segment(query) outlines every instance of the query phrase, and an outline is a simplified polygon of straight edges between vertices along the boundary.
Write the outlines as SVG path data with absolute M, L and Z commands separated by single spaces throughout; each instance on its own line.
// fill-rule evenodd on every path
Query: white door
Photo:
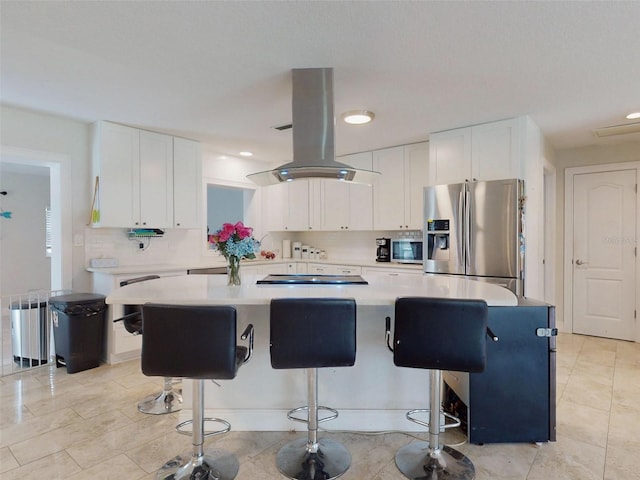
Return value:
M 636 207 L 636 169 L 606 172 L 578 174 L 574 176 L 573 260 L 573 332 L 582 334 L 627 340 L 635 340 L 635 311 L 636 279 L 635 275 L 637 214 Z

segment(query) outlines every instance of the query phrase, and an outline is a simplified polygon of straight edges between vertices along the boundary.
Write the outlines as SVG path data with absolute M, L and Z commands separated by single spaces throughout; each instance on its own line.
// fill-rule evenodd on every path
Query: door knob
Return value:
M 576 265 L 580 266 L 588 263 L 589 262 L 585 262 L 579 259 L 577 259 L 575 263 L 576 263 Z

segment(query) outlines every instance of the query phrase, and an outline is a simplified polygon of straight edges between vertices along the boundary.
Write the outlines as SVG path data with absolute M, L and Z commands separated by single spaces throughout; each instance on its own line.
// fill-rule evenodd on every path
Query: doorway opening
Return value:
M 47 363 L 53 350 L 48 299 L 51 295 L 62 293 L 71 286 L 71 242 L 65 232 L 71 224 L 70 191 L 68 184 L 66 156 L 3 146 L 0 155 L 0 189 L 5 192 L 1 206 L 4 212 L 12 212 L 0 218 L 0 272 L 0 303 L 1 315 L 0 350 L 1 354 L 0 375 L 10 374 L 25 368 L 33 368 Z
M 50 263 L 50 290 L 56 290 L 70 289 L 72 284 L 72 253 L 71 228 L 72 223 L 71 204 L 71 193 L 70 176 L 68 170 L 68 156 L 13 147 L 2 146 L 0 157 L 0 163 L 15 169 L 41 169 L 48 170 L 50 205 L 51 213 L 50 220 L 51 224 L 50 235 L 51 244 Z M 12 293 L 6 289 L 9 287 L 0 283 L 0 295 Z M 3 255 L 0 254 L 0 268 L 4 260 Z M 4 218 L 2 227 L 7 228 L 9 220 L 5 223 Z M 25 230 L 21 235 L 29 235 L 29 231 Z M 11 189 L 2 187 L 8 191 Z

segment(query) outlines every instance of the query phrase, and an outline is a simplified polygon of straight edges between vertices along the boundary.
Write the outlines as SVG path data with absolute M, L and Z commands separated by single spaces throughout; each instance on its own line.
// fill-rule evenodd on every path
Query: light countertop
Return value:
M 377 275 L 363 275 L 370 285 L 257 285 L 256 281 L 264 276 L 247 275 L 242 277 L 242 286 L 230 287 L 226 285 L 227 279 L 226 275 L 182 275 L 161 278 L 117 288 L 106 297 L 107 304 L 141 304 L 152 302 L 172 304 L 247 305 L 268 305 L 272 298 L 301 297 L 331 297 L 354 298 L 359 306 L 392 306 L 398 296 L 421 296 L 445 298 L 482 299 L 490 306 L 517 306 L 517 297 L 507 289 L 498 286 L 457 277 L 424 275 L 408 279 L 391 278 Z
M 110 267 L 99 268 L 95 267 L 87 267 L 88 272 L 112 275 L 142 274 L 184 272 L 188 269 L 218 267 L 222 267 L 226 266 L 226 262 L 213 260 L 196 263 L 182 264 L 160 264 L 134 265 Z M 307 259 L 277 258 L 273 260 L 243 260 L 241 265 L 270 265 L 288 263 L 301 263 L 335 265 L 349 265 L 372 268 L 384 268 L 405 269 L 422 271 L 422 264 L 410 264 L 390 262 L 376 262 L 375 260 L 357 259 L 337 259 L 323 260 Z

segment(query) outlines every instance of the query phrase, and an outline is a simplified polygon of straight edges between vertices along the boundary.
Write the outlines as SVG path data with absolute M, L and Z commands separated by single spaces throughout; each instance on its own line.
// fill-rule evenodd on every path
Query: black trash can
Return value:
M 106 314 L 105 296 L 100 294 L 82 293 L 67 294 L 49 298 L 49 304 L 53 314 L 54 339 L 56 355 L 56 366 L 66 366 L 68 374 L 97 367 L 102 359 L 104 323 Z

